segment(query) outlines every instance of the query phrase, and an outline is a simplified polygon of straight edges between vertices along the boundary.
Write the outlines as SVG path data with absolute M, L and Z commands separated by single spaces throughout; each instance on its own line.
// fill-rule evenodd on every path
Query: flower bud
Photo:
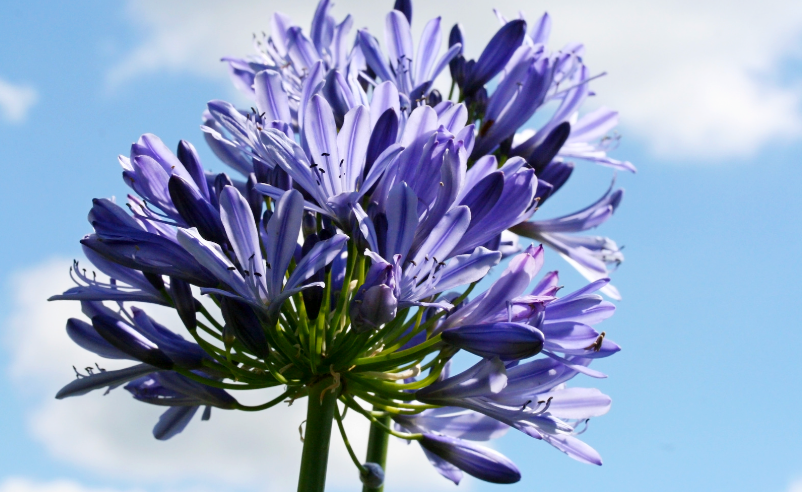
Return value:
M 383 485 L 385 474 L 384 476 L 384 471 L 379 464 L 371 462 L 367 462 L 362 465 L 364 469 L 360 474 L 360 481 L 368 488 L 377 489 Z
M 537 354 L 542 350 L 545 338 L 541 331 L 527 324 L 510 322 L 498 322 L 500 323 L 467 325 L 443 332 L 442 337 L 445 342 L 453 346 L 486 358 L 497 356 L 503 361 L 519 360 L 531 357 Z
M 378 327 L 394 319 L 396 315 L 398 302 L 391 287 L 382 284 L 374 286 L 366 290 L 361 299 L 355 299 L 352 304 L 350 313 L 353 327 L 359 332 L 364 332 Z

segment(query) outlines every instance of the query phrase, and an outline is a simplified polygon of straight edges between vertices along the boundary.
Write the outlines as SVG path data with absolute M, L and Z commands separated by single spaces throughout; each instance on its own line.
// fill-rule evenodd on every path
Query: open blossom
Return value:
M 93 231 L 80 240 L 87 258 L 101 276 L 75 263 L 69 272 L 77 285 L 50 299 L 80 302 L 85 318 L 67 320 L 67 333 L 75 343 L 103 358 L 133 361 L 122 370 L 89 370 L 59 390 L 58 399 L 122 387 L 138 401 L 167 408 L 152 431 L 157 440 L 170 439 L 185 430 L 200 408 L 203 421 L 219 410 L 259 411 L 309 396 L 300 490 L 323 491 L 329 437 L 335 420 L 364 485 L 375 489 L 384 483 L 385 456 L 374 453 L 390 435 L 417 443 L 437 472 L 457 484 L 468 474 L 491 483 L 516 483 L 522 473 L 510 459 L 482 444 L 513 429 L 547 443 L 578 461 L 601 465 L 601 456 L 579 438 L 591 419 L 608 413 L 612 400 L 594 388 L 573 386 L 574 377 L 605 378 L 592 364 L 621 350 L 597 325 L 612 316 L 616 307 L 597 293 L 620 299 L 607 274 L 624 259 L 614 241 L 604 237 L 578 235 L 605 223 L 619 206 L 623 192 L 613 187 L 584 210 L 547 220 L 537 211 L 568 182 L 579 160 L 634 172 L 632 164 L 609 157 L 617 113 L 606 108 L 580 114 L 595 76 L 585 64 L 583 45 L 573 43 L 556 52 L 546 49 L 552 21 L 547 13 L 532 24 L 498 15 L 502 25 L 475 61 L 464 58 L 465 34 L 457 24 L 446 36 L 439 17 L 426 22 L 419 40 L 411 39 L 412 3 L 402 0 L 385 16 L 384 44 L 367 29 L 354 30 L 351 15 L 336 20 L 329 0 L 319 1 L 308 33 L 279 12 L 270 19 L 270 34 L 256 39 L 256 53 L 244 58 L 224 57 L 235 84 L 253 103 L 247 110 L 221 100 L 208 101 L 201 128 L 212 152 L 238 175 L 206 172 L 192 143 L 181 141 L 174 154 L 156 135 L 143 134 L 119 160 L 130 193 L 125 208 L 109 199 L 94 199 L 88 218 Z M 591 283 L 563 296 L 556 270 L 542 275 L 546 246 L 556 251 Z M 372 422 L 368 460 L 360 463 L 345 434 L 341 407 Z M 187 337 L 175 333 L 147 314 L 147 303 L 171 307 L 188 331 Z M 237 400 L 238 392 L 283 386 L 279 397 L 252 407 Z M 451 360 L 462 351 L 479 360 L 462 373 L 450 374 Z M 475 289 L 506 257 L 509 263 L 482 292 Z M 547 107 L 556 107 L 536 130 L 521 129 Z M 447 72 L 453 79 L 448 95 L 434 86 L 434 79 Z M 519 246 L 518 235 L 537 241 Z

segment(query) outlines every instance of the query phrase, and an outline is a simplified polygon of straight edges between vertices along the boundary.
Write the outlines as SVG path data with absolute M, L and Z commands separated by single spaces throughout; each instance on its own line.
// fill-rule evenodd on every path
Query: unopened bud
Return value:
M 384 472 L 382 468 L 379 464 L 371 462 L 367 462 L 363 464 L 363 470 L 360 474 L 360 480 L 366 487 L 375 489 L 381 487 L 384 481 Z

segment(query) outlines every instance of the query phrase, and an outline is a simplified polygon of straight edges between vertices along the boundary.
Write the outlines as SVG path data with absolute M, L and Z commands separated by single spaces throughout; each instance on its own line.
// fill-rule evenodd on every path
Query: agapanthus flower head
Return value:
M 621 349 L 595 326 L 612 315 L 615 307 L 595 292 L 618 298 L 607 268 L 624 260 L 612 239 L 577 235 L 607 221 L 619 205 L 623 191 L 612 188 L 588 208 L 545 221 L 534 212 L 567 183 L 579 159 L 634 172 L 632 165 L 606 156 L 618 114 L 605 108 L 579 116 L 593 78 L 579 43 L 552 52 L 546 48 L 552 20 L 546 14 L 530 26 L 524 19 L 506 20 L 475 61 L 464 57 L 465 32 L 455 25 L 444 44 L 440 17 L 427 21 L 416 47 L 411 35 L 412 3 L 399 0 L 385 18 L 384 45 L 365 28 L 351 34 L 352 18 L 335 21 L 330 0 L 320 0 L 308 34 L 280 13 L 271 17 L 270 34 L 256 40 L 257 54 L 247 58 L 225 58 L 237 87 L 254 101 L 246 110 L 220 100 L 208 102 L 202 128 L 212 152 L 241 176 L 205 172 L 194 145 L 182 140 L 174 154 L 156 135 L 144 134 L 119 161 L 129 188 L 127 210 L 110 199 L 94 199 L 88 218 L 94 231 L 81 240 L 87 258 L 104 277 L 75 265 L 70 270 L 76 286 L 50 299 L 80 301 L 86 319 L 69 319 L 66 332 L 79 345 L 103 358 L 134 361 L 127 369 L 81 373 L 56 395 L 65 398 L 122 386 L 141 402 L 168 407 L 152 431 L 157 439 L 169 439 L 183 431 L 201 406 L 203 420 L 210 419 L 211 409 L 257 411 L 309 396 L 304 464 L 299 490 L 322 490 L 320 462 L 313 466 L 315 447 L 326 448 L 334 419 L 365 486 L 376 488 L 384 482 L 384 458 L 380 455 L 358 460 L 345 435 L 342 407 L 370 421 L 373 435 L 417 441 L 437 471 L 457 484 L 465 473 L 492 483 L 514 483 L 522 476 L 512 460 L 475 442 L 498 438 L 511 428 L 546 442 L 579 461 L 601 465 L 600 455 L 578 438 L 590 419 L 608 412 L 611 399 L 596 389 L 566 386 L 574 377 L 606 378 L 590 364 Z M 543 245 L 553 248 L 592 283 L 562 297 L 557 271 L 539 277 L 546 257 Z M 182 337 L 147 314 L 146 303 L 172 307 L 188 333 Z M 258 406 L 243 405 L 233 396 L 238 391 L 284 387 L 282 394 Z M 549 101 L 558 108 L 534 131 L 521 130 Z M 451 360 L 460 353 L 478 360 L 459 374 L 450 374 Z M 434 81 L 448 66 L 453 82 L 447 95 L 434 87 Z M 484 292 L 474 291 L 505 257 L 510 261 Z M 517 233 L 543 244 L 519 244 Z

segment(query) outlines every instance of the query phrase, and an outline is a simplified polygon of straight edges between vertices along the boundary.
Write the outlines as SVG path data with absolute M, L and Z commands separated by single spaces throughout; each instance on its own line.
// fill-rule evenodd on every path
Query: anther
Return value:
M 605 331 L 601 333 L 592 344 L 584 348 L 586 350 L 592 350 L 595 352 L 599 352 L 601 349 L 603 341 L 606 335 Z

